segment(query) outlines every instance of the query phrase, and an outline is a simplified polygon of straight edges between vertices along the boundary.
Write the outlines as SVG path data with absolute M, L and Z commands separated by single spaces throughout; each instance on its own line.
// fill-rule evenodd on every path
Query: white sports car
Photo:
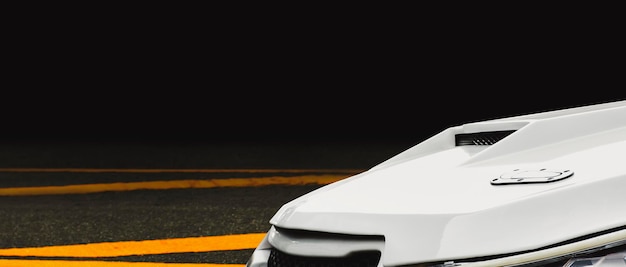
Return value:
M 572 267 L 589 266 L 626 266 L 626 101 L 606 103 L 472 123 L 451 127 L 363 172 L 313 191 L 283 205 L 271 219 L 270 229 L 247 263 L 247 267 L 333 267 L 338 266 L 367 267 L 478 266 L 562 266 Z

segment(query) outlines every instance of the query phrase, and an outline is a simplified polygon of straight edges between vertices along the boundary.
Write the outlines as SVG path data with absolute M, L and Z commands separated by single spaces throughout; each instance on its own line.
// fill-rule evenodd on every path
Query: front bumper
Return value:
M 393 267 L 384 264 L 384 238 L 376 236 L 359 236 L 322 233 L 283 229 L 272 227 L 260 244 L 255 250 L 245 266 L 249 267 L 312 266 L 320 267 L 333 266 L 378 267 Z M 476 267 L 512 266 L 539 267 L 626 267 L 626 226 L 619 229 L 581 240 L 557 245 L 532 251 L 483 257 L 472 259 L 457 259 L 438 262 L 425 262 L 410 264 L 392 265 L 396 267 L 449 267 L 453 266 Z

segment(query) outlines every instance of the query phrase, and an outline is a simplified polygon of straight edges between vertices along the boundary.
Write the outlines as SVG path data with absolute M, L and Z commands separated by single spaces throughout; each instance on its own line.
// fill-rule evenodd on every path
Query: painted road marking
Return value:
M 340 180 L 346 178 L 346 175 L 305 175 L 301 176 L 292 176 L 286 177 L 282 176 L 278 176 L 258 178 L 234 178 L 224 179 L 190 180 L 156 181 L 106 183 L 54 186 L 26 187 L 0 188 L 0 196 L 50 195 L 63 194 L 82 194 L 112 191 L 151 190 L 178 189 L 205 188 L 230 187 L 247 187 L 273 185 L 295 185 L 316 184 L 323 185 L 335 182 Z
M 183 263 L 130 262 L 108 261 L 97 261 L 98 257 L 114 257 L 138 255 L 180 253 L 205 252 L 250 249 L 255 249 L 264 237 L 266 233 L 255 233 L 236 235 L 197 237 L 154 240 L 110 242 L 25 248 L 14 248 L 0 249 L 0 257 L 75 257 L 81 259 L 73 260 L 22 259 L 0 259 L 0 266 L 13 267 L 37 266 L 64 267 L 81 267 L 85 266 L 102 267 L 119 267 L 123 266 L 144 267 L 189 267 L 193 266 L 214 267 L 244 267 L 245 264 Z M 136 173 L 229 173 L 331 173 L 335 175 L 276 176 L 257 178 L 243 178 L 195 180 L 160 181 L 54 186 L 6 188 L 0 188 L 0 196 L 38 195 L 45 194 L 75 194 L 111 191 L 124 191 L 146 189 L 170 189 L 261 186 L 266 185 L 282 185 L 327 184 L 341 180 L 363 170 L 345 170 L 269 169 L 254 170 L 228 169 L 94 169 L 0 168 L 0 172 L 48 172 L 105 173 L 109 172 Z M 92 258 L 97 260 L 81 260 L 86 258 Z
M 245 264 L 216 264 L 194 263 L 163 263 L 141 262 L 124 262 L 102 261 L 78 261 L 56 260 L 12 260 L 0 259 L 0 266 L 7 267 L 31 267 L 35 266 L 40 267 L 122 267 L 126 266 L 135 267 L 245 267 Z
M 0 249 L 0 256 L 41 257 L 73 257 L 84 258 L 115 257 L 141 255 L 179 253 L 207 252 L 231 250 L 254 249 L 260 244 L 266 233 L 250 233 L 231 235 L 179 238 L 152 240 L 108 242 L 54 246 Z
M 309 172 L 320 173 L 336 173 L 355 174 L 363 171 L 364 170 L 350 169 L 118 169 L 96 168 L 0 168 L 0 172 L 42 172 L 46 173 L 51 172 L 86 173 L 305 173 Z

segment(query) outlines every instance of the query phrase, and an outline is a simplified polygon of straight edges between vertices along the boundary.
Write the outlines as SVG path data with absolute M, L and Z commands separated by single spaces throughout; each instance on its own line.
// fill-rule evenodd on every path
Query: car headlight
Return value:
M 603 256 L 595 257 L 575 258 L 568 261 L 563 267 L 626 267 L 626 248 L 621 249 L 623 250 Z
M 479 260 L 465 260 L 449 261 L 436 264 L 429 264 L 407 265 L 402 267 L 504 267 L 502 266 L 511 267 L 626 267 L 626 227 L 621 227 L 618 230 L 579 240 L 528 252 L 525 253 Z
M 626 229 L 615 231 L 574 242 L 530 252 L 511 256 L 478 262 L 465 263 L 459 263 L 452 266 L 465 266 L 470 267 L 479 266 L 505 266 L 528 267 L 626 267 Z

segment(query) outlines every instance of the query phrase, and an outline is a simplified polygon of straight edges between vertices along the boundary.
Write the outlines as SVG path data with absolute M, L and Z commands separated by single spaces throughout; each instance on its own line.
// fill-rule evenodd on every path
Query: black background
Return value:
M 2 102 L 3 127 L 0 137 L 3 142 L 229 143 L 402 142 L 415 143 L 448 127 L 463 123 L 626 99 L 624 92 L 623 55 L 618 36 L 607 29 L 591 27 L 587 21 L 533 25 L 517 22 L 501 23 L 480 19 L 458 22 L 388 15 L 384 17 L 360 15 L 353 19 L 336 14 L 320 17 L 303 14 L 279 16 L 199 16 L 121 13 L 116 16 L 87 13 L 68 18 L 60 16 L 47 20 L 20 20 L 21 28 L 9 33 L 5 78 Z
M 442 3 L 441 7 L 412 4 L 406 6 L 359 3 L 297 6 L 284 3 L 235 3 L 230 7 L 181 5 L 150 3 L 88 6 L 53 2 L 6 9 L 4 19 L 0 111 L 0 165 L 4 168 L 252 169 L 366 169 L 451 126 L 471 122 L 626 99 L 624 73 L 623 14 L 607 14 L 622 8 L 565 5 L 517 6 Z M 288 187 L 281 192 L 255 187 L 223 190 L 154 192 L 89 194 L 77 198 L 62 196 L 3 199 L 10 214 L 0 227 L 19 231 L 6 231 L 6 244 L 34 246 L 128 240 L 188 235 L 204 228 L 201 234 L 264 231 L 267 220 L 280 204 L 312 189 Z M 145 180 L 145 175 L 28 172 L 6 174 L 2 181 L 6 187 Z M 187 261 L 186 255 L 155 255 L 156 261 Z M 162 173 L 148 179 L 184 179 L 192 176 Z M 233 216 L 233 205 L 244 207 L 245 217 Z M 41 235 L 21 235 L 52 228 Z

